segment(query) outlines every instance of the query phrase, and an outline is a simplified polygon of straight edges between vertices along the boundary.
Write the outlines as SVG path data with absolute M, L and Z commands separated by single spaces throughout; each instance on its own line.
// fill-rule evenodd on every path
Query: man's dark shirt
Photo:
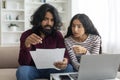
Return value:
M 36 48 L 41 49 L 48 49 L 61 48 L 65 48 L 64 39 L 62 35 L 59 31 L 56 31 L 55 35 L 53 36 L 47 36 L 41 41 L 43 42 L 36 45 L 32 45 L 30 48 L 26 48 L 25 43 L 26 38 L 30 35 L 32 34 L 32 30 L 31 29 L 26 31 L 21 35 L 20 42 L 20 46 L 19 59 L 19 63 L 20 65 L 24 65 L 35 66 L 35 65 L 31 57 L 30 52 L 31 50 L 35 50 Z M 64 57 L 68 59 L 68 63 L 69 62 L 69 58 L 68 53 L 66 50 L 65 53 Z

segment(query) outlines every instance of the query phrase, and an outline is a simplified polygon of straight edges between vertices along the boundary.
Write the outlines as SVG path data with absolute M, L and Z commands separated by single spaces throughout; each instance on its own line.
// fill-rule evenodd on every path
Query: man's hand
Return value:
M 33 33 L 33 34 L 30 35 L 26 38 L 25 45 L 27 48 L 31 46 L 32 45 L 30 44 L 35 45 L 39 43 L 42 43 L 42 38 L 39 36 Z
M 54 64 L 57 68 L 61 69 L 65 69 L 66 68 L 68 63 L 68 59 L 66 58 L 64 58 L 63 61 L 55 62 Z
M 75 45 L 74 44 L 73 49 L 76 55 L 77 54 L 86 54 L 87 50 L 87 49 L 79 45 Z

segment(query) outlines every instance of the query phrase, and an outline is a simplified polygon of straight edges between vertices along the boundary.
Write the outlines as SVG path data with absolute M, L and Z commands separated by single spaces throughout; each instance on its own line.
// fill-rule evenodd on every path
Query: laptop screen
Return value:
M 81 56 L 80 67 L 78 73 L 78 80 L 98 80 L 111 79 L 115 78 L 117 74 L 118 69 L 120 62 L 120 54 L 103 54 L 101 55 L 85 55 Z

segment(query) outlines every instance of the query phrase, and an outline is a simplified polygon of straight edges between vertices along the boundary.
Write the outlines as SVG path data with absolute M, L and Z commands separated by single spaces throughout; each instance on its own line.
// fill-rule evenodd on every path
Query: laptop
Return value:
M 116 74 L 117 76 L 118 69 L 120 62 L 120 54 L 102 54 L 100 55 L 85 55 L 81 56 L 80 64 L 80 68 L 79 69 L 78 74 L 70 74 L 70 78 L 71 77 L 75 80 L 118 80 L 120 79 L 116 79 Z

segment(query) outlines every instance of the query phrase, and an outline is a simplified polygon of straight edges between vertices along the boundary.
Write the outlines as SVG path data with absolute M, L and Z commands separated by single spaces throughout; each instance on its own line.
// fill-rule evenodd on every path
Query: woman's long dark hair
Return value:
M 70 24 L 68 28 L 67 35 L 66 33 L 65 38 L 69 37 L 69 36 L 73 35 L 72 32 L 72 24 L 75 19 L 78 19 L 82 24 L 85 30 L 86 35 L 87 34 L 90 34 L 97 35 L 101 37 L 99 34 L 99 33 L 95 27 L 94 26 L 94 25 L 88 16 L 84 14 L 77 14 L 74 16 L 73 17 L 70 22 Z M 100 49 L 99 53 L 101 54 L 102 53 L 101 42 L 100 44 Z
M 29 22 L 33 25 L 32 30 L 34 33 L 39 34 L 39 30 L 41 29 L 41 23 L 43 20 L 47 12 L 50 12 L 53 16 L 54 22 L 54 26 L 53 24 L 54 31 L 58 30 L 58 28 L 59 30 L 62 24 L 60 17 L 56 8 L 51 5 L 46 3 L 47 4 L 44 4 L 38 8 L 35 12 L 31 17 L 31 22 Z

